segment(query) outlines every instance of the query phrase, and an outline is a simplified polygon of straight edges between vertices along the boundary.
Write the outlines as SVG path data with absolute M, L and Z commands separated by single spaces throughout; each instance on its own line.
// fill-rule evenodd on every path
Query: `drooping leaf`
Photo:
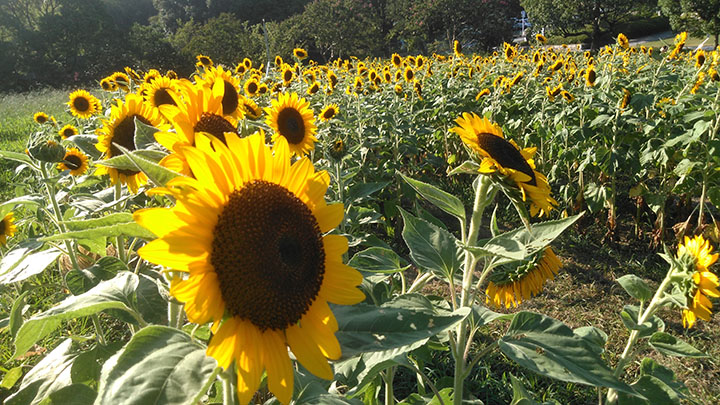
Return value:
M 137 237 L 149 240 L 155 239 L 155 235 L 139 225 L 134 221 L 131 213 L 114 213 L 104 217 L 85 220 L 67 221 L 65 223 L 69 231 L 41 238 L 42 241 L 54 241 L 72 239 L 77 239 L 81 244 L 85 241 L 91 241 L 101 238 L 101 239 L 121 236 L 130 237 Z
M 465 208 L 461 201 L 456 197 L 432 185 L 407 177 L 398 171 L 397 174 L 399 174 L 403 180 L 411 186 L 424 198 L 437 207 L 449 214 L 454 216 L 464 223 L 466 217 Z
M 135 170 L 139 170 L 143 172 L 154 185 L 159 186 L 165 186 L 167 182 L 177 177 L 182 175 L 164 167 L 159 165 L 157 162 L 138 155 L 134 152 L 131 152 L 121 146 L 117 146 L 124 154 L 135 166 Z
M 69 297 L 56 306 L 29 319 L 22 325 L 17 334 L 15 341 L 16 350 L 13 357 L 16 358 L 26 352 L 34 343 L 53 332 L 65 320 L 72 319 L 95 314 L 101 311 L 109 309 L 117 309 L 132 312 L 131 297 L 138 285 L 138 279 L 136 275 L 130 272 L 122 272 L 113 279 L 101 282 L 96 286 L 84 294 Z
M 542 375 L 565 381 L 585 384 L 601 387 L 607 387 L 633 394 L 633 389 L 615 377 L 612 370 L 607 366 L 600 356 L 601 349 L 593 346 L 593 342 L 588 339 L 575 335 L 571 329 L 559 321 L 543 315 L 529 312 L 519 312 L 515 316 L 505 336 L 499 339 L 498 343 L 501 350 L 509 357 L 522 366 Z
M 382 273 L 394 273 L 405 270 L 410 266 L 409 263 L 390 249 L 379 247 L 372 247 L 357 253 L 349 260 L 348 265 L 362 271 Z
M 705 358 L 709 357 L 707 354 L 701 351 L 684 341 L 664 332 L 655 332 L 649 339 L 648 343 L 659 352 L 665 355 L 672 356 L 682 357 Z
M 188 334 L 173 328 L 153 325 L 144 328 L 135 334 L 119 354 L 106 362 L 102 371 L 96 404 L 118 404 L 122 403 L 145 404 L 191 404 L 216 367 L 216 361 L 205 354 L 205 348 L 192 340 Z
M 455 272 L 460 269 L 461 263 L 457 239 L 446 230 L 439 228 L 400 209 L 404 222 L 402 236 L 410 250 L 410 255 L 413 260 L 420 268 L 429 270 L 436 274 L 449 278 L 454 277 Z
M 40 273 L 57 259 L 61 254 L 60 250 L 54 248 L 38 251 L 44 244 L 35 240 L 27 240 L 17 246 L 0 261 L 0 284 L 7 284 L 21 281 Z
M 128 267 L 120 260 L 112 256 L 106 256 L 101 258 L 93 265 L 85 269 L 72 269 L 66 274 L 65 279 L 69 290 L 75 295 L 79 295 L 88 291 L 102 281 L 114 278 L 119 272 L 128 270 Z
M 365 199 L 376 192 L 381 190 L 387 186 L 390 182 L 380 182 L 358 183 L 351 186 L 348 191 L 347 200 L 350 204 L 361 201 Z
M 68 338 L 61 343 L 53 350 L 49 353 L 25 375 L 17 392 L 6 399 L 5 405 L 15 405 L 38 404 L 45 398 L 52 393 L 72 384 L 71 369 L 74 360 L 78 355 L 72 351 L 72 340 Z
M 641 301 L 648 301 L 652 296 L 653 292 L 650 288 L 642 279 L 637 276 L 633 274 L 627 274 L 617 279 L 618 282 L 625 290 L 630 296 Z
M 95 160 L 99 159 L 101 157 L 101 153 L 96 146 L 98 139 L 96 135 L 84 134 L 79 134 L 67 138 L 68 141 L 72 142 L 83 152 L 90 157 Z

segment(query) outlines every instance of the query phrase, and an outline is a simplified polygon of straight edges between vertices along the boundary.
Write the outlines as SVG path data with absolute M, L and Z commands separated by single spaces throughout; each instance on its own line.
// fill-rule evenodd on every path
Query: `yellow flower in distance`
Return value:
M 473 113 L 465 113 L 455 121 L 459 125 L 449 130 L 458 134 L 465 144 L 481 156 L 482 161 L 478 171 L 483 174 L 499 173 L 514 182 L 522 193 L 524 201 L 529 197 L 531 205 L 530 212 L 533 216 L 537 214 L 541 216 L 549 213 L 557 203 L 550 195 L 551 191 L 546 177 L 535 169 L 533 157 L 538 148 L 533 147 L 520 150 L 514 142 L 506 140 L 499 126 Z
M 88 167 L 88 157 L 82 152 L 77 148 L 68 148 L 62 162 L 59 162 L 57 168 L 62 171 L 69 170 L 69 173 L 73 176 L 79 176 L 83 174 L 87 171 Z
M 10 213 L 6 214 L 4 218 L 0 222 L 0 245 L 6 245 L 7 241 L 7 238 L 14 236 L 14 235 L 17 230 L 16 226 L 14 223 L 14 215 L 11 211 Z
M 707 269 L 718 260 L 718 253 L 712 254 L 713 249 L 701 234 L 692 239 L 685 237 L 684 242 L 679 245 L 677 254 L 678 258 L 685 256 L 691 257 L 694 263 L 695 271 L 693 275 L 693 280 L 694 286 L 693 291 L 688 298 L 687 308 L 683 309 L 682 316 L 683 327 L 691 328 L 695 323 L 698 318 L 709 321 L 712 313 L 712 304 L 708 297 L 712 297 L 716 298 L 720 297 L 720 292 L 718 289 L 719 283 L 717 275 Z
M 271 107 L 264 107 L 267 114 L 266 123 L 273 129 L 274 133 L 272 137 L 272 142 L 276 142 L 279 137 L 283 137 L 287 140 L 291 152 L 298 156 L 302 156 L 308 153 L 314 148 L 314 143 L 318 140 L 314 136 L 317 130 L 313 112 L 309 107 L 309 102 L 303 98 L 299 98 L 297 93 L 281 93 L 277 99 L 271 101 Z
M 325 122 L 331 119 L 337 115 L 339 111 L 339 107 L 335 104 L 331 104 L 324 107 L 319 116 L 322 121 Z
M 629 47 L 629 42 L 627 37 L 622 33 L 620 33 L 617 37 L 617 43 L 620 47 L 624 49 L 628 49 Z
M 79 133 L 77 128 L 73 125 L 72 124 L 68 124 L 64 126 L 59 130 L 59 135 L 60 135 L 62 139 L 66 139 Z
M 38 112 L 34 114 L 33 118 L 35 122 L 39 124 L 43 124 L 47 122 L 49 120 L 49 116 L 44 112 Z
M 537 295 L 542 291 L 545 281 L 553 279 L 563 264 L 550 247 L 546 247 L 534 260 L 509 271 L 499 271 L 491 275 L 486 291 L 486 303 L 492 302 L 495 307 L 516 307 L 523 301 Z
M 539 33 L 535 36 L 536 41 L 541 44 L 546 44 L 547 40 L 545 36 Z
M 305 49 L 301 48 L 294 48 L 293 53 L 293 54 L 297 59 L 302 60 L 308 57 L 307 51 Z
M 246 404 L 251 400 L 266 370 L 268 388 L 281 403 L 288 404 L 293 394 L 293 367 L 287 348 L 291 349 L 296 359 L 314 375 L 331 380 L 334 374 L 326 359 L 338 360 L 342 351 L 335 336 L 338 326 L 328 303 L 351 305 L 362 301 L 365 295 L 356 287 L 362 282 L 362 274 L 342 262 L 342 255 L 349 249 L 345 236 L 326 234 L 343 220 L 343 204 L 326 205 L 324 197 L 330 178 L 326 171 L 316 172 L 309 158 L 303 158 L 290 165 L 290 149 L 283 138 L 278 139 L 272 150 L 265 145 L 264 134 L 258 133 L 242 139 L 229 133 L 225 143 L 204 134 L 198 135 L 197 147 L 187 147 L 184 152 L 197 179 L 179 177 L 169 182 L 165 191 L 175 196 L 176 204 L 173 208 L 152 208 L 135 211 L 134 219 L 159 237 L 137 251 L 142 258 L 186 274 L 185 278 L 172 281 L 170 293 L 184 304 L 188 320 L 198 324 L 213 323 L 207 354 L 216 359 L 220 367 L 227 369 L 233 365 L 237 370 L 238 402 Z
M 67 103 L 73 116 L 86 119 L 97 113 L 101 109 L 101 104 L 99 100 L 88 92 L 84 90 L 77 90 L 69 95 L 69 102 Z

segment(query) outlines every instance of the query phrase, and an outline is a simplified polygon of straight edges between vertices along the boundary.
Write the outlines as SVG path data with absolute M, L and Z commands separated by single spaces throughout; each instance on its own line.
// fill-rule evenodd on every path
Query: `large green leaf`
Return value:
M 434 186 L 408 177 L 399 172 L 397 172 L 402 178 L 406 182 L 411 186 L 424 198 L 442 210 L 464 222 L 466 217 L 465 208 L 461 201 L 456 197 Z
M 36 251 L 44 245 L 42 243 L 34 240 L 29 240 L 23 242 L 15 248 L 0 261 L 0 284 L 7 284 L 21 281 L 40 273 L 57 259 L 61 253 L 58 249 L 54 248 L 38 251 Z
M 403 210 L 399 209 L 404 220 L 404 225 L 402 236 L 410 250 L 410 255 L 413 260 L 420 268 L 432 271 L 434 273 L 448 278 L 452 278 L 461 265 L 461 252 L 459 248 L 457 239 L 447 231 L 421 219 L 417 218 Z
M 347 196 L 347 203 L 353 203 L 361 201 L 376 192 L 386 187 L 390 182 L 371 182 L 367 183 L 361 183 L 355 184 L 349 188 Z
M 30 157 L 26 154 L 24 153 L 13 152 L 7 151 L 1 151 L 0 149 L 0 158 L 3 158 L 23 163 L 28 163 L 29 165 L 32 161 Z
M 438 315 L 407 308 L 387 306 L 379 307 L 366 304 L 359 304 L 352 306 L 333 306 L 333 311 L 338 321 L 339 329 L 336 335 L 341 345 L 344 358 L 358 354 L 379 351 L 386 351 L 410 345 L 420 341 L 425 341 L 431 337 L 450 328 L 462 320 L 470 311 L 466 308 L 460 309 L 450 314 Z M 387 305 L 412 306 L 410 302 L 403 300 Z
M 618 283 L 622 286 L 629 295 L 634 298 L 641 301 L 645 301 L 649 300 L 652 296 L 653 292 L 642 279 L 637 276 L 633 274 L 628 274 L 617 279 Z
M 626 384 L 620 381 L 613 375 L 613 371 L 607 366 L 600 356 L 601 348 L 594 347 L 591 340 L 575 335 L 571 329 L 559 321 L 543 315 L 529 312 L 518 312 L 513 320 L 505 336 L 498 340 L 499 347 L 506 355 L 522 366 L 540 374 L 546 376 L 564 381 L 580 383 L 595 386 L 613 388 L 617 390 L 634 394 L 633 390 Z
M 75 295 L 79 295 L 86 292 L 104 280 L 109 280 L 115 277 L 119 272 L 128 270 L 127 265 L 117 258 L 112 256 L 106 256 L 101 258 L 93 265 L 85 269 L 72 269 L 66 274 L 65 279 L 69 290 Z
M 664 321 L 656 315 L 653 315 L 650 320 L 645 321 L 642 325 L 638 325 L 639 313 L 639 307 L 631 305 L 626 305 L 621 312 L 620 316 L 623 323 L 629 330 L 636 330 L 640 331 L 638 338 L 650 337 L 657 331 L 664 332 L 665 325 Z
M 363 271 L 381 273 L 394 273 L 406 270 L 410 265 L 402 258 L 390 249 L 379 247 L 372 247 L 355 254 L 347 264 L 352 267 Z
M 77 239 L 81 244 L 85 241 L 91 241 L 101 238 L 105 238 L 122 236 L 129 237 L 137 237 L 149 240 L 155 239 L 155 235 L 139 225 L 133 219 L 132 214 L 128 213 L 115 213 L 104 217 L 85 220 L 67 221 L 65 223 L 69 231 L 45 237 L 40 240 L 45 241 L 54 241 L 70 239 Z
M 6 399 L 5 405 L 15 405 L 38 404 L 45 398 L 52 393 L 72 384 L 71 370 L 74 360 L 77 356 L 72 350 L 72 340 L 68 338 L 61 343 L 53 350 L 49 353 L 25 375 L 17 392 Z
M 664 332 L 655 332 L 649 339 L 648 343 L 659 352 L 665 355 L 672 356 L 682 357 L 705 358 L 709 357 L 707 354 L 701 351 L 684 341 Z
M 98 139 L 96 135 L 86 134 L 80 134 L 67 138 L 67 140 L 72 142 L 82 151 L 93 159 L 97 160 L 101 157 L 101 153 L 96 146 Z
M 173 328 L 152 325 L 137 332 L 117 356 L 107 361 L 102 371 L 96 404 L 190 404 L 202 388 L 216 367 L 216 360 L 205 355 L 205 348 L 196 342 L 186 333 Z
M 648 400 L 641 400 L 626 394 L 621 393 L 618 397 L 618 405 L 635 405 L 639 403 L 651 405 L 658 404 L 681 404 L 680 397 L 674 390 L 659 379 L 653 376 L 644 375 L 630 386 Z
M 83 295 L 71 296 L 67 298 L 55 307 L 34 316 L 25 322 L 18 331 L 15 341 L 16 350 L 14 354 L 15 358 L 25 353 L 34 343 L 53 332 L 65 320 L 72 319 L 95 314 L 101 311 L 109 309 L 118 309 L 133 312 L 131 304 L 132 296 L 138 286 L 138 277 L 130 272 L 122 272 L 111 280 L 103 281 Z
M 133 170 L 139 170 L 146 174 L 149 180 L 157 186 L 165 186 L 167 182 L 180 175 L 180 174 L 164 167 L 159 165 L 156 161 L 137 154 L 137 151 L 132 152 L 118 145 L 116 146 L 124 153 L 123 157 L 127 157 L 128 160 L 131 161 L 134 166 Z M 154 153 L 158 151 L 150 151 Z M 156 159 L 159 156 L 155 156 Z
M 157 163 L 167 154 L 163 152 L 155 150 L 134 150 L 136 151 L 130 152 L 126 155 L 119 155 L 99 162 L 104 166 L 105 166 L 121 170 L 131 170 L 135 171 L 139 169 L 133 158 L 144 159 Z
M 494 263 L 499 264 L 517 260 L 522 260 L 534 254 L 543 249 L 548 245 L 570 226 L 576 222 L 584 213 L 581 213 L 570 217 L 558 220 L 546 221 L 532 225 L 532 234 L 525 227 L 501 234 L 485 241 L 480 241 L 477 246 L 463 246 L 468 250 L 478 257 L 488 255 L 501 257 Z

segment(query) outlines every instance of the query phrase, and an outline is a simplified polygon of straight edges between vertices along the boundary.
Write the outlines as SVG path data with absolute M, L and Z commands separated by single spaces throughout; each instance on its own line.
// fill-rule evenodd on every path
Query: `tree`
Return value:
M 558 30 L 566 35 L 570 30 L 581 30 L 587 25 L 592 26 L 591 37 L 593 50 L 598 46 L 599 40 L 605 31 L 610 31 L 632 10 L 642 4 L 646 3 L 651 0 L 636 1 L 618 0 L 585 0 L 577 1 L 563 0 L 559 1 L 541 0 L 520 0 L 520 4 L 526 11 L 529 18 L 535 26 Z
M 694 35 L 708 35 L 713 36 L 715 48 L 720 45 L 718 41 L 720 32 L 720 0 L 659 0 L 658 4 L 663 14 L 668 17 L 672 28 L 677 31 L 687 31 Z

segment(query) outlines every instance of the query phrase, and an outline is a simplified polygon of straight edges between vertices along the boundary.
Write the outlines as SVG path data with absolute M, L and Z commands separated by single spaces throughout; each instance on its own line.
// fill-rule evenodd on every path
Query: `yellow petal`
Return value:
M 234 359 L 237 335 L 236 330 L 238 325 L 234 317 L 231 317 L 224 321 L 215 335 L 213 336 L 208 345 L 207 351 L 207 355 L 216 359 L 220 367 L 227 369 Z
M 312 339 L 312 335 L 296 324 L 286 329 L 286 334 L 288 343 L 294 354 L 300 363 L 312 373 L 321 378 L 328 380 L 332 379 L 333 373 L 331 368 L 317 345 Z M 307 327 L 308 332 L 312 327 Z
M 292 364 L 289 357 L 284 337 L 281 332 L 269 331 L 264 331 L 258 343 L 262 346 L 263 358 L 267 372 L 268 388 L 282 404 L 288 404 L 292 398 L 294 379 Z

